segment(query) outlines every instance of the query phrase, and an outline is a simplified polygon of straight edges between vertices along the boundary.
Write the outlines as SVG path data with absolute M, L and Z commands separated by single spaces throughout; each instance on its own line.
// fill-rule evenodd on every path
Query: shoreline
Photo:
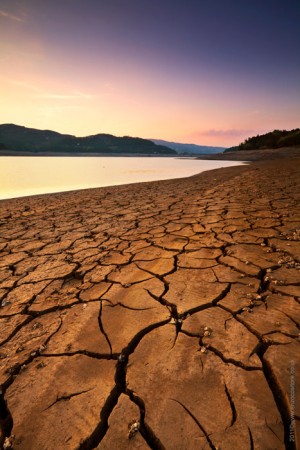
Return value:
M 72 154 L 69 152 L 60 153 L 48 152 L 37 152 L 6 150 L 0 151 L 0 156 L 35 157 L 146 157 L 144 158 L 153 157 L 184 158 L 190 158 L 204 160 L 216 160 L 223 161 L 221 160 L 234 161 L 256 161 L 280 159 L 300 157 L 300 146 L 296 146 L 292 147 L 285 147 L 274 149 L 252 150 L 242 150 L 229 152 L 206 154 L 161 154 L 151 153 L 147 154 L 143 153 L 114 153 L 110 152 L 106 153 L 76 153 Z
M 296 146 L 294 147 L 286 147 L 275 149 L 253 150 L 242 150 L 222 153 L 218 154 L 210 155 L 203 155 L 197 159 L 209 160 L 220 159 L 218 160 L 239 161 L 243 160 L 252 161 L 269 161 L 278 159 L 295 158 L 300 158 L 300 146 Z
M 126 177 L 126 181 L 122 178 L 123 174 L 119 170 L 112 179 L 120 178 L 113 184 L 109 184 L 110 180 L 105 183 L 106 172 L 98 173 L 99 183 L 101 183 L 101 177 L 104 184 L 103 186 L 95 185 L 98 182 L 84 179 L 83 178 L 82 187 L 71 186 L 75 183 L 75 179 L 70 178 L 66 184 L 66 186 L 62 186 L 66 179 L 58 179 L 56 182 L 57 186 L 51 186 L 52 179 L 48 179 L 48 188 L 51 192 L 41 192 L 45 189 L 32 186 L 30 190 L 22 190 L 21 188 L 14 191 L 7 189 L 2 191 L 8 193 L 5 195 L 12 195 L 5 198 L 0 198 L 0 202 L 6 200 L 17 198 L 25 198 L 38 195 L 47 195 L 91 189 L 96 189 L 105 187 L 109 188 L 111 187 L 132 184 L 138 184 L 147 182 L 151 182 L 175 180 L 181 180 L 181 179 L 200 174 L 205 171 L 216 170 L 223 167 L 230 167 L 241 166 L 248 163 L 243 161 L 214 161 L 207 164 L 203 163 L 199 168 L 199 172 L 195 174 L 195 170 L 193 168 L 185 169 L 193 174 L 187 176 L 184 174 L 180 173 L 181 168 L 179 167 L 178 177 L 170 178 L 173 174 L 169 168 L 164 175 L 163 172 L 163 165 L 158 167 L 152 167 L 150 162 L 150 172 L 152 170 L 156 175 L 154 176 L 163 177 L 159 180 L 147 180 L 147 174 L 143 176 L 143 170 L 148 171 L 149 169 L 144 167 L 143 169 L 143 164 L 138 163 L 141 168 L 136 170 L 141 172 L 141 178 L 146 178 L 144 181 L 143 179 L 137 180 L 131 179 L 130 170 Z M 206 165 L 221 166 L 216 168 L 202 167 Z M 93 185 L 89 187 L 84 187 L 84 183 Z M 76 173 L 76 166 L 72 165 L 74 173 Z M 45 170 L 44 166 L 39 166 L 41 170 Z M 12 172 L 11 179 L 15 179 Z M 201 165 L 198 160 L 195 164 Z M 92 169 L 89 166 L 85 169 Z M 109 164 L 107 170 L 109 174 Z M 176 173 L 176 168 L 174 168 L 174 173 Z M 182 159 L 180 158 L 171 158 L 174 159 Z M 37 193 L 33 193 L 36 189 Z M 25 191 L 26 195 L 22 195 Z M 182 158 L 185 159 L 192 159 L 190 158 Z M 26 169 L 31 169 L 31 165 L 29 168 Z
M 257 162 L 210 170 L 185 178 L 136 183 L 1 200 L 0 277 L 0 320 L 3 332 L 0 348 L 0 370 L 1 400 L 4 406 L 0 422 L 0 444 L 11 439 L 14 449 L 42 448 L 46 443 L 52 448 L 97 448 L 106 449 L 153 448 L 153 441 L 160 448 L 204 448 L 211 442 L 214 446 L 248 448 L 250 444 L 256 448 L 293 448 L 290 439 L 291 414 L 299 417 L 300 393 L 299 337 L 300 307 L 300 219 L 299 158 Z M 292 361 L 293 365 L 294 405 L 290 401 L 290 374 Z M 295 449 L 300 441 L 299 426 L 296 419 L 294 425 Z M 127 438 L 133 422 L 137 430 L 132 441 Z
M 160 157 L 177 158 L 178 154 L 159 154 L 151 153 L 147 154 L 143 153 L 111 153 L 113 152 L 107 153 L 76 153 L 72 154 L 67 152 L 56 153 L 52 152 L 37 152 L 39 153 L 23 151 L 25 152 L 13 151 L 8 151 L 5 153 L 1 151 L 0 156 L 7 156 L 14 157 L 12 156 L 21 157 Z

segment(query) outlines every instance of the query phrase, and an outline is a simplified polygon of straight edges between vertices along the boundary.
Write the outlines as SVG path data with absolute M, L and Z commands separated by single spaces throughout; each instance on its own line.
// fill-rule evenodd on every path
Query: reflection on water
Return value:
M 240 162 L 224 161 L 208 161 L 188 159 L 179 159 L 167 157 L 0 157 L 0 199 L 19 197 L 37 194 L 49 193 L 81 189 L 116 185 L 139 182 L 186 177 L 208 170 L 241 164 Z

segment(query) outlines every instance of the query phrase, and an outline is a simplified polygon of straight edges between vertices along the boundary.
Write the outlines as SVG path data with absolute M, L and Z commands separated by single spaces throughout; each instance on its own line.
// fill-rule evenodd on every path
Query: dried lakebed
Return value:
M 0 370 L 1 381 L 0 412 L 1 445 L 5 448 L 24 449 L 216 449 L 272 449 L 299 448 L 299 400 L 300 246 L 299 182 L 300 168 L 299 160 L 266 162 L 211 171 L 190 178 L 1 201 L 0 319 L 1 327 Z

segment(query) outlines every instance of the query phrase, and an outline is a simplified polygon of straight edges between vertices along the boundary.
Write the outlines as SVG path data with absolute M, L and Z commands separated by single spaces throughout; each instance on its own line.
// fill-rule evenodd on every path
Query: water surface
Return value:
M 44 157 L 17 157 L 1 156 L 0 161 L 0 199 L 28 196 L 31 195 L 116 185 L 139 182 L 179 178 L 190 176 L 206 170 L 210 170 L 221 167 L 233 166 L 242 164 L 241 162 L 229 161 L 210 161 L 190 159 L 184 159 L 169 157 Z

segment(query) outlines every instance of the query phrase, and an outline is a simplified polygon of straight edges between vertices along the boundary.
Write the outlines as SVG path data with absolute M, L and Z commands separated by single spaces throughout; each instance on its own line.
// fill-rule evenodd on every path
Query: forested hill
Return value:
M 275 130 L 271 132 L 262 135 L 258 135 L 247 139 L 242 143 L 235 147 L 228 148 L 225 152 L 243 150 L 271 149 L 276 149 L 276 148 L 297 146 L 300 145 L 300 129 L 299 128 L 288 131 L 284 130 Z
M 10 152 L 26 154 L 37 154 L 44 153 L 58 155 L 61 153 L 73 155 L 86 153 L 91 154 L 97 154 L 101 153 L 110 154 L 172 154 L 177 155 L 176 151 L 161 145 L 156 145 L 150 140 L 133 137 L 118 137 L 107 134 L 100 134 L 84 137 L 76 137 L 72 135 L 62 134 L 48 130 L 41 130 L 10 124 L 4 124 L 0 126 L 0 155 Z

